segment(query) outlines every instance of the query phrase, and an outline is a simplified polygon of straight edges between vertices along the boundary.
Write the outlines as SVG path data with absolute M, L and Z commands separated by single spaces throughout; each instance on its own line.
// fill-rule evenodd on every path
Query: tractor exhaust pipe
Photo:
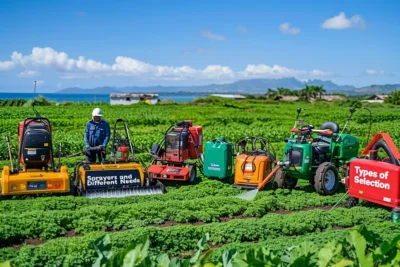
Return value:
M 10 162 L 10 166 L 12 172 L 14 167 L 13 165 L 12 156 L 10 143 L 9 136 L 5 136 L 5 139 L 7 144 L 9 156 Z
M 336 140 L 336 142 L 338 142 L 349 122 L 353 114 L 356 110 L 356 107 L 351 107 L 349 111 L 350 111 L 350 113 L 349 117 L 348 117 L 346 122 L 343 128 L 342 129 L 341 133 L 339 134 Z

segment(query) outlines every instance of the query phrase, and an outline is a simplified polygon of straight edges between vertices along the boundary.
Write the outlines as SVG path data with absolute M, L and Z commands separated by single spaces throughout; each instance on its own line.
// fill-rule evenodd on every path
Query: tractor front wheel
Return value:
M 325 162 L 327 163 L 322 163 L 318 168 L 315 175 L 314 180 L 314 186 L 317 192 L 318 193 L 322 195 L 332 195 L 336 192 L 338 188 L 339 178 L 338 170 L 335 165 L 329 162 Z
M 281 168 L 276 172 L 273 188 L 275 189 L 280 188 L 285 188 L 292 189 L 297 185 L 298 179 L 291 177 L 287 176 L 285 171 Z

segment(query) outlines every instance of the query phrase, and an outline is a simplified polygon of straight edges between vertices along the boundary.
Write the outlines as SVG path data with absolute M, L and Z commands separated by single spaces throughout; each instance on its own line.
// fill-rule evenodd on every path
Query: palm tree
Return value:
M 277 95 L 277 91 L 274 90 L 270 88 L 268 88 L 268 90 L 266 94 L 265 93 L 266 97 L 266 98 L 270 99 L 274 99 Z
M 311 97 L 315 97 L 316 94 L 314 90 L 313 86 L 306 85 L 304 89 L 300 90 L 300 96 L 306 100 L 308 101 Z
M 326 93 L 326 91 L 323 87 L 323 85 L 319 86 L 312 86 L 314 87 L 314 91 L 318 94 L 319 94 L 319 97 L 321 100 L 323 93 Z

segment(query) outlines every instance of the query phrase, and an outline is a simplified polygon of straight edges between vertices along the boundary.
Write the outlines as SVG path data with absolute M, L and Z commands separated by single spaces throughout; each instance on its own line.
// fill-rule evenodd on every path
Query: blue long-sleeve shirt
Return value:
M 86 148 L 91 147 L 102 145 L 105 149 L 110 139 L 110 129 L 109 124 L 106 120 L 102 119 L 99 123 L 94 123 L 93 120 L 88 121 L 86 125 L 85 134 L 84 136 Z

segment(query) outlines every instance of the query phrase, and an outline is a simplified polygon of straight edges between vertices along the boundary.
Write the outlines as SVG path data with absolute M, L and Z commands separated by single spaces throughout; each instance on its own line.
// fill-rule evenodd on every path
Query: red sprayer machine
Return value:
M 356 205 L 359 199 L 379 204 L 388 207 L 393 208 L 393 221 L 400 221 L 400 153 L 389 134 L 385 133 L 378 133 L 372 140 L 357 159 L 350 161 L 349 166 L 349 175 L 343 180 L 348 188 L 349 198 L 346 206 L 351 207 Z
M 200 160 L 200 164 L 202 165 L 202 126 L 193 126 L 191 120 L 186 120 L 169 127 L 160 143 L 153 145 L 151 153 L 153 159 L 148 170 L 149 177 L 153 179 L 162 180 L 179 181 L 191 183 L 196 179 L 196 163 L 188 160 Z

